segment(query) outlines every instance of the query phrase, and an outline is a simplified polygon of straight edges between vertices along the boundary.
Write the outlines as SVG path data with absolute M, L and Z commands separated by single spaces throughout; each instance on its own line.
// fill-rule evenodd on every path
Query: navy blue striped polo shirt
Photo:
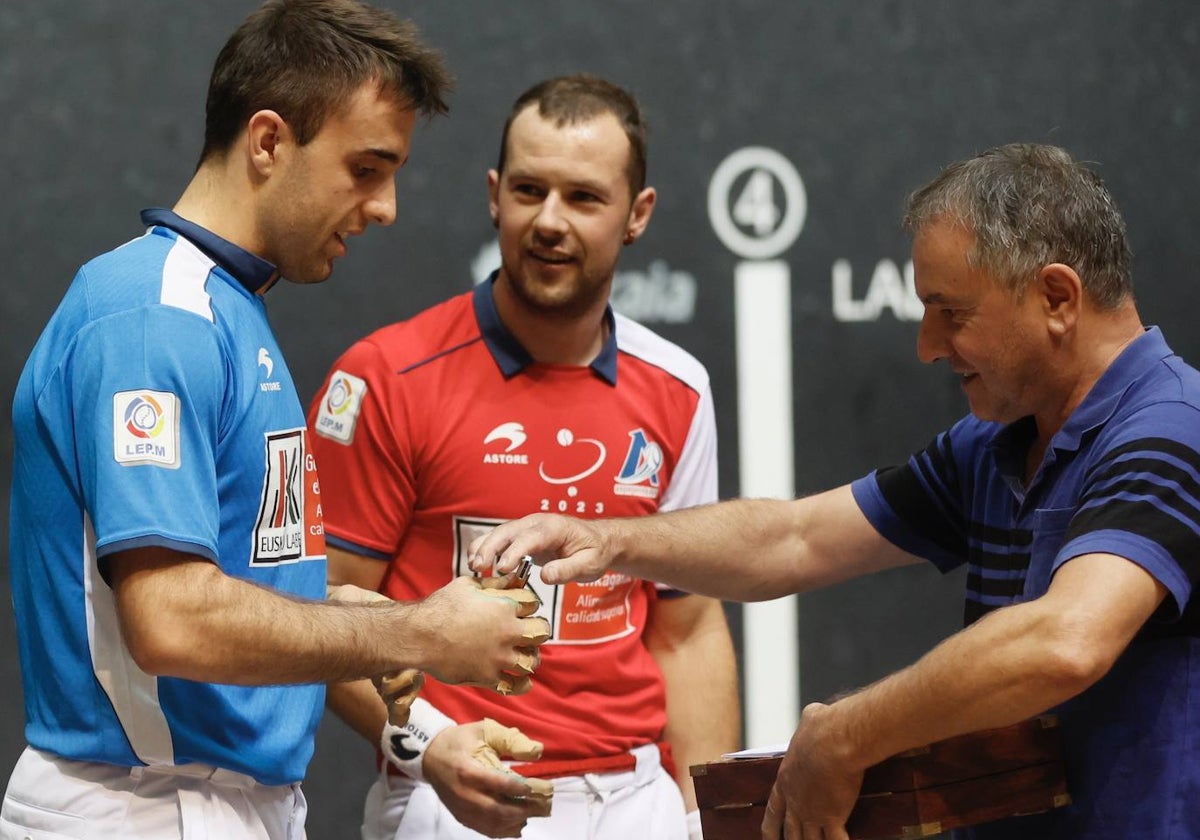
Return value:
M 1053 437 L 1033 481 L 1023 485 L 1025 454 L 1036 432 L 1032 417 L 1005 426 L 966 416 L 901 466 L 878 470 L 852 484 L 856 501 L 876 529 L 889 541 L 945 571 L 967 564 L 964 624 L 1004 606 L 1044 595 L 1057 568 L 1076 557 L 1092 553 L 1116 554 L 1141 566 L 1166 587 L 1170 595 L 1103 679 L 1056 710 L 1062 720 L 1073 806 L 1037 817 L 996 823 L 969 831 L 969 837 L 1056 838 L 1200 837 L 1200 811 L 1186 802 L 1200 791 L 1200 601 L 1191 597 L 1200 572 L 1200 374 L 1171 351 L 1158 328 L 1150 328 L 1123 351 Z

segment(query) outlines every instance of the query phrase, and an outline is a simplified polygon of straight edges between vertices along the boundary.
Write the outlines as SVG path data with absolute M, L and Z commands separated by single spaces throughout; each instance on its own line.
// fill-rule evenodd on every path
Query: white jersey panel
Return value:
M 717 448 L 714 403 L 710 389 L 706 387 L 701 394 L 686 441 L 673 475 L 659 506 L 659 511 L 664 512 L 713 503 L 718 500 Z
M 95 676 L 107 695 L 136 755 L 145 764 L 174 764 L 174 749 L 168 722 L 159 703 L 157 678 L 142 671 L 132 660 L 121 635 L 114 594 L 111 589 L 100 577 L 95 552 L 96 540 L 90 518 L 84 513 L 83 563 L 88 639 Z
M 687 385 L 699 394 L 699 399 L 687 438 L 670 483 L 659 504 L 659 510 L 663 512 L 715 502 L 718 498 L 717 441 L 714 404 L 709 376 L 703 365 L 688 352 L 627 317 L 616 314 L 618 346 L 621 351 L 662 369 Z
M 619 350 L 660 368 L 686 384 L 698 393 L 702 394 L 710 390 L 710 381 L 707 371 L 699 360 L 679 346 L 658 335 L 644 326 L 618 313 L 614 313 L 616 324 L 617 343 Z
M 214 321 L 211 299 L 206 289 L 209 274 L 216 263 L 186 239 L 179 236 L 166 256 L 162 271 L 161 303 L 179 308 L 201 316 L 210 322 Z

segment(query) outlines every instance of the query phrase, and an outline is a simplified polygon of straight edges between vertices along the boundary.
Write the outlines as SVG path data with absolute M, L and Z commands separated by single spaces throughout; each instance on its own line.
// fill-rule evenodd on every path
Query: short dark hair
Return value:
M 532 104 L 536 104 L 541 117 L 555 122 L 558 127 L 590 120 L 604 113 L 612 113 L 622 126 L 629 141 L 630 151 L 626 170 L 632 199 L 644 188 L 646 181 L 646 122 L 636 98 L 622 87 L 591 74 L 575 74 L 545 80 L 528 89 L 517 98 L 503 129 L 496 172 L 503 173 L 507 155 L 507 143 L 510 127 L 515 117 Z
M 363 84 L 375 80 L 384 92 L 396 97 L 398 102 L 426 117 L 449 111 L 445 98 L 454 82 L 439 52 L 422 44 L 415 24 L 356 0 L 268 0 L 231 35 L 216 59 L 207 95 L 205 140 L 200 161 L 226 153 L 255 111 L 273 109 L 288 123 L 301 146 L 313 139 L 328 118 Z
M 1101 178 L 1060 148 L 1048 145 L 1015 143 L 997 147 L 946 167 L 933 181 L 910 195 L 904 225 L 914 236 L 930 223 L 947 219 L 963 225 L 976 238 L 967 260 L 1018 295 L 1041 267 L 1056 261 L 1072 267 L 1080 276 L 1085 292 L 1102 307 L 1114 308 L 1132 296 L 1131 257 L 1125 225 L 1113 199 Z

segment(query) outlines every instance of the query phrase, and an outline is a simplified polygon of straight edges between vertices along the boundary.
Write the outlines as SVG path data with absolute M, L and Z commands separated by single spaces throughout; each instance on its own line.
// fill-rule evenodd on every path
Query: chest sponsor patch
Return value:
M 319 483 L 314 458 L 308 450 L 304 428 L 269 433 L 266 437 L 266 467 L 257 520 L 253 533 L 251 565 L 275 565 L 325 556 L 325 545 Z
M 368 387 L 363 379 L 340 370 L 335 370 L 330 379 L 329 385 L 321 400 L 315 425 L 315 433 L 345 445 L 352 443 L 358 416 Z
M 179 426 L 179 400 L 174 393 L 148 390 L 116 392 L 113 397 L 114 460 L 124 466 L 151 465 L 173 469 L 180 467 Z
M 622 573 L 610 572 L 593 582 L 556 585 L 548 584 L 541 579 L 540 567 L 534 566 L 526 586 L 537 596 L 540 606 L 536 613 L 550 624 L 551 634 L 547 644 L 594 644 L 620 638 L 636 631 L 631 619 L 631 599 L 636 588 L 640 585 L 638 580 Z M 454 575 L 471 574 L 466 555 L 470 542 L 505 520 L 461 517 L 453 518 L 455 534 L 455 554 Z
M 660 481 L 659 475 L 664 463 L 663 450 L 659 444 L 648 439 L 644 430 L 638 428 L 628 432 L 630 444 L 626 454 L 621 472 L 616 476 L 613 491 L 615 495 L 636 496 L 653 499 L 658 498 Z

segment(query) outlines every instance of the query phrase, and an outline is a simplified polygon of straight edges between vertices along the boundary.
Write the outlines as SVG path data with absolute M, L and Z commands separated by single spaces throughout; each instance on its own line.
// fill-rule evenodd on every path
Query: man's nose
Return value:
M 917 354 L 920 361 L 927 364 L 931 364 L 949 355 L 946 345 L 944 330 L 934 322 L 938 316 L 927 309 L 923 315 L 919 326 L 917 338 Z
M 568 227 L 566 219 L 564 203 L 558 193 L 550 192 L 546 196 L 541 205 L 535 220 L 535 229 L 541 234 L 545 235 L 560 236 L 564 234 Z
M 388 179 L 378 192 L 372 195 L 364 207 L 365 213 L 370 222 L 384 226 L 390 225 L 395 221 L 397 213 L 396 202 L 396 187 L 394 179 Z

